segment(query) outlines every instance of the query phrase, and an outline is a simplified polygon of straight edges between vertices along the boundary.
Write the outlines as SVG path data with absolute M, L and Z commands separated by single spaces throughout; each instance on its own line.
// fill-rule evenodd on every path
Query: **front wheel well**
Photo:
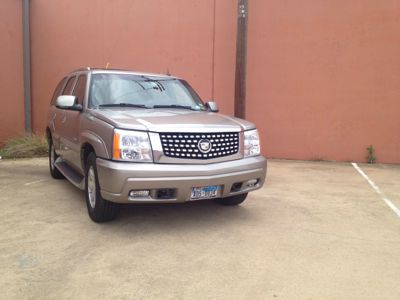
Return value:
M 50 145 L 51 141 L 52 136 L 51 138 L 51 132 L 49 127 L 47 127 L 46 130 L 46 138 L 49 145 Z
M 89 157 L 90 153 L 95 153 L 95 151 L 91 144 L 87 143 L 86 143 L 82 145 L 81 152 L 81 164 L 83 168 L 83 170 L 85 170 L 88 157 Z

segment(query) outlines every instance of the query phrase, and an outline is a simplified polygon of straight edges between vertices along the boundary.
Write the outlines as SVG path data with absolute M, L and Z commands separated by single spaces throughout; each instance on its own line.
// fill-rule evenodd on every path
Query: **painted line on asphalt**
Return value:
M 41 179 L 39 180 L 38 180 L 31 182 L 26 183 L 23 185 L 27 186 L 38 183 L 45 181 L 47 180 L 45 179 Z
M 395 212 L 398 217 L 400 217 L 400 209 L 396 207 L 390 199 L 385 196 L 385 195 L 379 188 L 364 172 L 357 164 L 358 163 L 351 163 L 352 165 L 358 172 L 369 184 L 375 191 L 375 192 L 379 194 L 384 202 Z

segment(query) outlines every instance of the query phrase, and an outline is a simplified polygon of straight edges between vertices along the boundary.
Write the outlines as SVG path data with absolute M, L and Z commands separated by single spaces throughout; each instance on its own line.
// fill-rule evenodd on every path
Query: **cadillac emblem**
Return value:
M 198 149 L 203 153 L 207 153 L 211 151 L 212 147 L 211 142 L 207 139 L 201 139 L 198 143 Z

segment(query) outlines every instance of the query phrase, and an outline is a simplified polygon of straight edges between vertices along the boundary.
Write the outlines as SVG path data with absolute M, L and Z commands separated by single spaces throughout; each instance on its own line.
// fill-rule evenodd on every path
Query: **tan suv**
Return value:
M 216 202 L 226 205 L 238 205 L 244 201 L 248 192 L 260 188 L 264 183 L 266 172 L 266 159 L 260 155 L 259 135 L 253 123 L 232 117 L 219 114 L 216 102 L 204 103 L 186 81 L 171 76 L 116 70 L 92 69 L 87 68 L 72 72 L 62 79 L 55 90 L 48 112 L 47 135 L 49 146 L 49 162 L 51 176 L 56 179 L 67 178 L 72 184 L 85 191 L 87 207 L 90 218 L 96 222 L 111 220 L 116 216 L 120 203 L 170 203 L 214 198 Z

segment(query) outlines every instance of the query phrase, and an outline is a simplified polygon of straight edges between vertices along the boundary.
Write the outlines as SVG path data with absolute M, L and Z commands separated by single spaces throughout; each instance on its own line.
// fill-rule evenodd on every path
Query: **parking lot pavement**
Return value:
M 126 205 L 117 221 L 100 225 L 91 222 L 87 215 L 83 193 L 64 180 L 58 181 L 50 178 L 46 159 L 0 161 L 0 271 L 0 299 L 134 299 L 139 298 L 188 299 L 400 299 L 400 219 L 350 163 L 305 162 L 270 160 L 266 186 L 251 194 L 243 205 L 236 207 L 221 207 L 211 201 L 164 205 Z M 400 207 L 400 166 L 376 165 L 358 165 L 394 203 Z

